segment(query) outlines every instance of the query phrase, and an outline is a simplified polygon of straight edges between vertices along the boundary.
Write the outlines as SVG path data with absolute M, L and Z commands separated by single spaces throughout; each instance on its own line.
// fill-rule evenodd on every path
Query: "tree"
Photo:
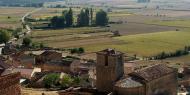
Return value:
M 70 8 L 68 12 L 65 13 L 65 16 L 66 26 L 69 27 L 73 25 L 73 12 L 71 8 Z
M 78 53 L 84 53 L 84 51 L 85 53 L 84 48 L 80 47 L 79 49 L 78 47 Z
M 89 15 L 90 17 L 89 9 L 87 7 L 85 10 L 84 20 L 85 18 L 84 23 L 84 25 L 87 26 L 89 26 L 90 19 Z
M 84 9 L 83 8 L 78 16 L 77 22 L 78 26 L 83 26 L 81 27 L 85 26 L 89 26 L 90 18 L 90 12 L 88 8 Z
M 5 30 L 0 30 L 0 43 L 7 43 L 10 39 L 11 36 L 9 32 Z
M 61 81 L 61 86 L 64 88 L 71 86 L 73 84 L 73 80 L 69 75 L 65 75 Z
M 25 39 L 24 37 L 22 44 L 27 47 L 31 45 L 30 44 L 32 43 L 32 40 L 30 38 L 26 37 Z
M 93 22 L 93 9 L 91 7 L 90 12 L 90 23 L 92 26 Z
M 63 16 L 57 17 L 59 16 L 54 16 L 51 20 L 51 26 L 56 29 L 59 28 L 64 28 L 65 26 L 65 18 Z
M 43 82 L 46 88 L 54 87 L 54 86 L 58 84 L 59 80 L 59 76 L 61 75 L 57 74 L 53 73 L 54 74 L 50 74 L 46 75 L 44 79 L 43 78 Z
M 96 15 L 96 25 L 100 26 L 104 26 L 108 24 L 108 17 L 106 12 L 102 10 L 101 10 L 97 12 Z
M 77 22 L 78 26 L 85 26 L 85 13 L 83 9 L 82 9 L 79 15 L 78 16 Z

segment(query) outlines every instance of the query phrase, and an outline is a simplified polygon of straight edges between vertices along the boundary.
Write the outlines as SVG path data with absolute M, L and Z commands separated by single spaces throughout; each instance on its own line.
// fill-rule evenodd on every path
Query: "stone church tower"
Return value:
M 99 52 L 97 52 L 97 56 L 96 73 L 97 80 L 96 83 L 97 89 L 100 91 L 108 92 L 112 92 L 113 90 L 114 85 L 116 81 L 117 81 L 123 76 L 124 72 L 124 64 L 123 64 L 124 62 L 123 53 L 116 51 L 112 49 L 107 49 Z

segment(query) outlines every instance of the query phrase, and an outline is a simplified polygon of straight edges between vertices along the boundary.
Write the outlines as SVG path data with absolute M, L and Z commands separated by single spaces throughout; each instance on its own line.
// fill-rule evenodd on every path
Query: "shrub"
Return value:
M 44 79 L 43 78 L 43 82 L 46 88 L 48 88 L 56 86 L 59 82 L 59 76 L 61 75 L 57 74 L 53 73 L 55 74 L 50 74 L 46 75 Z

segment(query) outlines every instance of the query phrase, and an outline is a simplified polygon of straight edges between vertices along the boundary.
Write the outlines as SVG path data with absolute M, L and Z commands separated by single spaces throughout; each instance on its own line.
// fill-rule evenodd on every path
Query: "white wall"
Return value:
M 2 48 L 0 46 L 0 55 L 2 55 Z

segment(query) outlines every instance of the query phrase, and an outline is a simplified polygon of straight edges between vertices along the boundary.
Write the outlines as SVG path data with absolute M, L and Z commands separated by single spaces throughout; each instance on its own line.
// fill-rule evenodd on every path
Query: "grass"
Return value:
M 41 30 L 33 31 L 31 36 L 32 36 L 34 42 L 42 42 L 49 45 L 49 46 L 56 47 L 63 47 L 78 46 L 80 44 L 93 43 L 93 39 L 98 40 L 100 38 L 104 38 L 105 36 L 109 36 L 113 34 L 109 32 L 106 31 L 109 31 L 105 28 L 97 27 L 84 27 L 82 28 L 71 28 L 56 30 Z
M 104 31 L 100 29 L 102 28 L 91 28 L 87 27 L 85 28 L 68 29 L 60 30 L 39 31 L 37 31 L 33 32 L 32 36 L 34 41 L 37 42 L 43 42 L 48 45 L 54 47 L 68 48 L 77 47 L 84 47 L 87 52 L 94 52 L 107 48 L 114 48 L 123 52 L 130 54 L 136 54 L 139 56 L 152 56 L 164 51 L 167 52 L 173 52 L 179 49 L 181 49 L 185 47 L 190 45 L 190 31 L 186 30 L 182 31 L 169 31 L 152 33 L 142 34 L 130 35 L 126 36 L 114 37 L 112 39 L 110 32 L 102 32 Z
M 114 48 L 118 50 L 122 51 L 126 53 L 132 54 L 136 54 L 140 56 L 152 56 L 159 53 L 164 51 L 167 52 L 173 52 L 177 50 L 177 49 L 181 49 L 185 47 L 184 46 L 190 45 L 190 32 L 180 31 L 169 31 L 167 32 L 151 33 L 145 34 L 141 34 L 126 36 L 117 37 L 113 38 L 115 41 L 115 42 L 104 44 L 88 46 L 85 47 L 87 51 L 92 52 L 92 51 L 96 51 L 107 48 Z
M 3 28 L 14 28 L 12 29 L 19 27 L 21 27 L 21 20 L 22 16 L 26 14 L 26 13 L 31 11 L 35 8 L 25 8 L 11 7 L 1 7 L 0 10 L 0 27 Z M 9 19 L 7 18 L 10 17 Z
M 155 20 L 157 21 L 151 21 L 147 23 L 151 24 L 155 24 L 159 25 L 170 26 L 183 27 L 190 27 L 190 20 L 178 20 L 164 21 L 159 21 Z

